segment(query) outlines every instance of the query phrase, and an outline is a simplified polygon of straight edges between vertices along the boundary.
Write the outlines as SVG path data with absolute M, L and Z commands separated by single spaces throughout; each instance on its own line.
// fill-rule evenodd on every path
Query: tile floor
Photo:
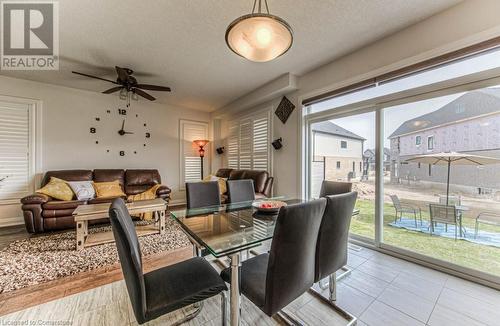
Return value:
M 368 249 L 362 247 L 361 251 L 350 250 L 348 265 L 354 270 L 351 274 L 338 283 L 338 304 L 342 307 L 358 317 L 358 325 L 380 326 L 403 325 L 459 326 L 464 325 L 500 325 L 500 291 L 495 290 Z M 68 321 L 75 325 L 137 325 L 129 304 L 124 282 L 120 281 L 8 315 L 0 317 L 0 326 L 16 321 L 37 320 Z M 286 310 L 300 319 L 307 325 L 345 325 L 344 321 L 331 309 L 309 294 L 305 294 L 288 306 Z M 277 320 L 268 318 L 247 300 L 242 301 L 242 325 L 274 325 L 281 323 Z M 206 301 L 202 314 L 187 325 L 220 325 L 219 296 Z M 187 308 L 182 311 L 165 316 L 150 323 L 149 325 L 170 324 L 191 308 Z

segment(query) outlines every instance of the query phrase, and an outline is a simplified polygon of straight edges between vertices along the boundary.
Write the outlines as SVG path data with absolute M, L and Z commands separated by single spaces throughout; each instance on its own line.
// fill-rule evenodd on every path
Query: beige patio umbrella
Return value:
M 495 158 L 464 153 L 452 152 L 440 152 L 440 153 L 420 155 L 407 159 L 406 162 L 414 162 L 427 164 L 434 165 L 447 165 L 447 188 L 446 199 L 447 197 L 446 205 L 448 205 L 449 193 L 450 179 L 450 175 L 451 165 L 472 165 L 479 166 L 493 164 L 500 164 L 500 159 Z

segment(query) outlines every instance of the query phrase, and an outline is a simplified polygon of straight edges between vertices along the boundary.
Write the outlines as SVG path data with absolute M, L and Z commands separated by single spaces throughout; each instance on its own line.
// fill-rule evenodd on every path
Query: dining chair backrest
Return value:
M 277 218 L 269 256 L 266 279 L 265 300 L 263 311 L 269 315 L 273 315 L 282 309 L 309 289 L 314 284 L 314 274 L 316 243 L 322 218 L 326 205 L 326 199 L 323 198 L 303 203 L 294 204 L 281 208 Z
M 319 282 L 322 279 L 334 273 L 347 264 L 348 245 L 350 224 L 357 197 L 357 192 L 350 192 L 344 194 L 334 195 L 326 197 L 327 203 L 325 211 L 323 215 L 316 246 L 315 271 L 315 282 Z
M 459 196 L 454 196 L 456 195 L 450 196 L 448 198 L 448 203 L 447 201 L 447 197 L 444 195 L 439 195 L 439 204 L 444 205 L 457 206 L 461 206 L 461 197 Z
M 401 203 L 397 195 L 390 195 L 391 200 L 393 204 L 394 208 L 396 208 L 396 210 L 400 210 L 401 208 Z
M 429 205 L 430 213 L 430 217 L 431 221 L 449 224 L 456 224 L 457 220 L 457 213 L 456 208 L 455 206 L 436 204 L 431 204 Z
M 144 279 L 142 267 L 142 260 L 140 246 L 132 219 L 127 209 L 123 199 L 118 198 L 112 201 L 109 211 L 109 215 L 120 262 L 126 285 L 136 319 L 140 323 L 145 321 L 146 305 L 146 295 Z
M 211 181 L 207 182 L 186 182 L 186 192 L 187 208 L 189 209 L 207 207 L 212 206 L 216 206 L 220 205 L 221 201 L 218 181 Z
M 227 183 L 228 199 L 229 203 L 233 203 L 251 201 L 255 200 L 255 195 L 254 184 L 253 180 L 249 179 L 244 179 L 240 180 L 228 180 Z
M 330 195 L 334 195 L 351 192 L 352 188 L 352 183 L 348 182 L 330 181 L 324 180 L 322 183 L 320 191 L 320 197 L 324 197 Z

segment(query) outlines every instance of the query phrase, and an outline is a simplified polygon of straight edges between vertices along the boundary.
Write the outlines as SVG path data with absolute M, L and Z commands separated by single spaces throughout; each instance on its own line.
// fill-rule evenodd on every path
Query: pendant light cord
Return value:
M 252 10 L 252 14 L 254 14 L 257 6 L 257 13 L 262 13 L 262 0 L 258 0 L 254 0 L 254 2 Z M 266 9 L 267 14 L 270 14 L 268 5 L 267 0 L 264 0 L 264 4 Z M 258 1 L 258 3 L 256 2 Z

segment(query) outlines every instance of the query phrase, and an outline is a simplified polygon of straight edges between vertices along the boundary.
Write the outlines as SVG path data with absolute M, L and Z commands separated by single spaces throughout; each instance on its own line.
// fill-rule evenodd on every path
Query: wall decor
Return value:
M 224 153 L 225 147 L 220 147 L 216 149 L 217 154 L 221 155 L 222 154 Z
M 272 142 L 272 146 L 273 146 L 275 150 L 278 150 L 282 148 L 283 147 L 282 143 L 282 139 L 281 137 L 277 139 Z
M 275 112 L 275 113 L 281 121 L 284 125 L 295 108 L 295 106 L 285 95 L 280 102 Z

